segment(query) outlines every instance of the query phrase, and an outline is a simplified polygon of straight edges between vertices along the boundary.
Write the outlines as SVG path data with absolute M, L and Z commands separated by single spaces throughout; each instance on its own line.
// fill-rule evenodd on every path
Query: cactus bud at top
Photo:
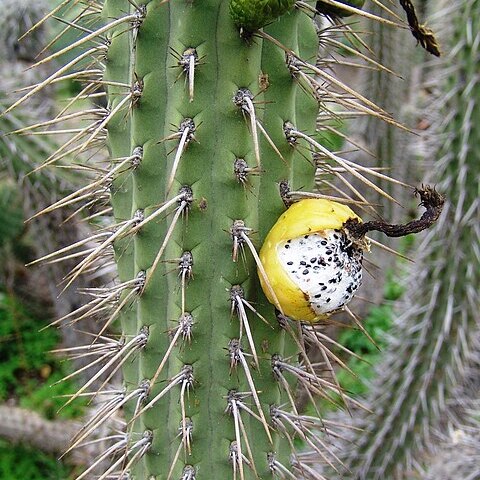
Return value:
M 339 203 L 323 199 L 305 199 L 293 204 L 278 220 L 268 234 L 259 255 L 265 271 L 266 278 L 260 277 L 263 290 L 270 302 L 274 304 L 286 315 L 293 319 L 314 322 L 325 318 L 349 302 L 361 284 L 363 251 L 361 242 L 352 242 L 343 226 L 347 220 L 362 220 L 348 207 Z M 272 295 L 272 290 L 277 298 Z

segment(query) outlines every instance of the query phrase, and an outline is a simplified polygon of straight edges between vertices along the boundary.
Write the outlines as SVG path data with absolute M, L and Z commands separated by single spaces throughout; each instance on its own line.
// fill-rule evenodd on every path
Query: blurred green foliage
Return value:
M 337 152 L 341 150 L 345 142 L 343 137 L 336 133 L 329 131 L 323 131 L 318 134 L 319 135 L 319 139 L 322 145 L 323 145 L 333 152 Z M 337 122 L 338 123 L 332 125 L 331 127 L 338 131 L 341 134 L 345 134 L 345 129 L 341 123 Z
M 75 402 L 60 410 L 66 399 L 59 397 L 74 392 L 78 387 L 72 382 L 63 382 L 52 385 L 70 372 L 69 364 L 48 352 L 58 346 L 59 336 L 56 330 L 51 328 L 38 332 L 47 322 L 47 318 L 36 318 L 22 302 L 12 294 L 0 290 L 0 364 L 0 401 L 11 400 L 19 406 L 37 411 L 47 418 L 71 418 L 79 416 L 83 412 L 84 402 Z M 64 480 L 68 478 L 70 469 L 60 461 L 39 451 L 20 445 L 13 446 L 5 441 L 0 441 L 0 480 Z
M 24 228 L 24 219 L 21 196 L 18 187 L 12 180 L 6 178 L 4 179 L 0 179 L 0 248 L 20 235 Z

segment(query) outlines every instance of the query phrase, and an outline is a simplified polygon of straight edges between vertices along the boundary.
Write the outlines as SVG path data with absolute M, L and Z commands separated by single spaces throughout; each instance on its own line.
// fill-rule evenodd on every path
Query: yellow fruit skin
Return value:
M 291 205 L 286 212 L 282 214 L 268 234 L 260 251 L 260 258 L 271 290 L 267 287 L 266 282 L 259 270 L 259 276 L 262 288 L 268 300 L 287 316 L 295 320 L 314 322 L 324 319 L 329 315 L 318 315 L 310 308 L 308 297 L 295 285 L 281 265 L 277 253 L 277 248 L 280 243 L 308 234 L 322 234 L 324 230 L 341 229 L 346 221 L 353 218 L 361 220 L 348 206 L 325 199 L 305 199 Z M 275 293 L 276 301 L 272 294 L 271 289 Z

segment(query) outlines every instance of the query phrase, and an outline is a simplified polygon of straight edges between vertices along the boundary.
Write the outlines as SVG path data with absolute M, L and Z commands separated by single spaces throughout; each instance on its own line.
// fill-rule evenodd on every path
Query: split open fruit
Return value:
M 305 199 L 293 204 L 279 218 L 268 234 L 260 251 L 260 257 L 264 272 L 259 272 L 262 288 L 269 301 L 277 307 L 282 313 L 295 320 L 315 322 L 326 318 L 349 302 L 361 284 L 362 274 L 363 245 L 350 239 L 344 227 L 345 222 L 350 219 L 362 220 L 346 205 L 323 199 Z

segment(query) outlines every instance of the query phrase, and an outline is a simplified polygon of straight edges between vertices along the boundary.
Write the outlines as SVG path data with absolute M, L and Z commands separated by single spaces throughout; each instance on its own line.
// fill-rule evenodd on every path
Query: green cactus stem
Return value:
M 242 39 L 234 22 L 249 30 L 261 26 L 232 19 L 227 3 L 211 2 L 200 5 L 150 1 L 140 9 L 138 30 L 132 35 L 131 80 L 139 95 L 108 124 L 108 138 L 112 151 L 123 151 L 128 133 L 115 134 L 127 111 L 130 125 L 129 146 L 143 149 L 142 160 L 132 175 L 131 215 L 140 209 L 147 220 L 168 199 L 176 199 L 157 220 L 148 221 L 132 235 L 115 246 L 120 263 L 124 261 L 124 241 L 133 249 L 135 274 L 145 271 L 145 283 L 135 303 L 136 317 L 130 318 L 126 333 L 135 334 L 135 329 L 148 327 L 148 341 L 138 358 L 138 373 L 127 376 L 133 384 L 147 378 L 151 383 L 147 401 L 131 414 L 133 424 L 132 441 L 147 431 L 148 450 L 131 472 L 132 478 L 210 478 L 213 471 L 216 478 L 264 478 L 289 463 L 288 450 L 270 422 L 270 406 L 283 404 L 288 398 L 280 394 L 279 381 L 272 373 L 272 356 L 286 357 L 297 349 L 272 319 L 266 325 L 259 316 L 273 313 L 260 296 L 249 242 L 259 243 L 258 232 L 265 232 L 284 208 L 275 182 L 285 179 L 308 187 L 313 181 L 313 169 L 290 146 L 283 135 L 283 123 L 290 120 L 313 132 L 317 103 L 299 90 L 287 67 L 283 50 L 262 40 L 249 44 Z M 299 52 L 298 29 L 309 39 L 302 42 L 302 50 L 311 58 L 316 54 L 317 40 L 313 24 L 307 16 L 295 10 L 275 22 L 268 31 L 289 48 Z M 116 42 L 126 41 L 120 36 L 109 47 L 106 78 L 119 81 L 117 70 L 124 79 L 128 48 L 116 49 Z M 112 194 L 117 220 L 128 220 L 127 210 L 116 208 L 116 191 Z M 268 75 L 269 86 L 264 92 L 258 80 L 261 73 Z M 109 88 L 110 101 L 120 103 L 122 98 Z M 120 2 L 106 1 L 105 14 Z M 258 314 L 251 312 L 252 302 L 258 302 Z M 179 456 L 179 448 L 188 454 Z

